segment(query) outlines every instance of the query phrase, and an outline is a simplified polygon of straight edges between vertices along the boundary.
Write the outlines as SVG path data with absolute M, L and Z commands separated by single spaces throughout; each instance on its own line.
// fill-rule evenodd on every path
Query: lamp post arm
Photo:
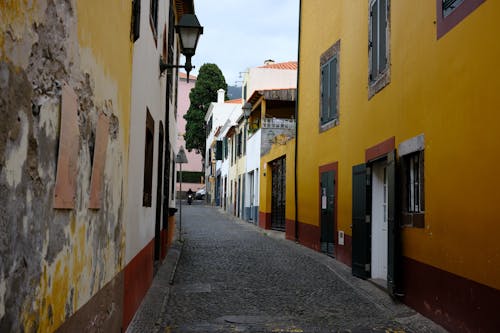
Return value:
M 189 82 L 189 72 L 196 66 L 192 66 L 191 62 L 191 58 L 186 57 L 186 64 L 184 65 L 176 65 L 164 63 L 160 57 L 160 65 L 159 63 L 160 68 L 160 72 L 162 75 L 164 71 L 168 69 L 179 68 L 183 68 L 186 70 L 187 74 L 187 82 Z

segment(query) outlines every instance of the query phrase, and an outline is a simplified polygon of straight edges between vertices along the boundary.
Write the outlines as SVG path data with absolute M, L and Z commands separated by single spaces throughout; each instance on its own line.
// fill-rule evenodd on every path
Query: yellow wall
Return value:
M 302 2 L 301 51 L 300 57 L 298 167 L 299 222 L 319 225 L 318 166 L 339 161 L 338 180 L 338 229 L 351 234 L 351 208 L 352 166 L 364 162 L 364 150 L 395 135 L 396 144 L 423 133 L 425 137 L 425 229 L 406 228 L 403 232 L 404 255 L 419 261 L 496 288 L 500 288 L 500 247 L 497 239 L 500 229 L 498 210 L 500 199 L 500 174 L 495 170 L 500 158 L 497 153 L 500 140 L 500 88 L 499 71 L 500 45 L 498 41 L 500 2 L 488 0 L 438 41 L 436 37 L 436 1 L 421 1 L 417 4 L 405 1 L 391 1 L 391 27 L 390 40 L 391 82 L 369 101 L 368 96 L 368 1 L 327 1 L 311 0 Z M 340 38 L 339 126 L 319 134 L 320 55 Z
M 82 60 L 82 67 L 89 70 L 93 71 L 97 97 L 105 99 L 112 95 L 117 98 L 117 108 L 120 121 L 120 133 L 124 144 L 128 146 L 130 119 L 130 109 L 132 70 L 132 51 L 133 45 L 130 39 L 131 2 L 116 0 L 109 1 L 91 0 L 77 0 L 78 37 L 79 43 L 83 53 Z M 128 148 L 125 152 L 124 160 L 128 161 Z
M 259 210 L 263 213 L 271 213 L 272 209 L 271 203 L 272 185 L 272 172 L 271 167 L 267 164 L 272 161 L 283 156 L 286 158 L 286 205 L 285 218 L 288 220 L 295 220 L 295 211 L 294 188 L 295 181 L 294 176 L 295 138 L 283 144 L 273 144 L 269 152 L 265 155 L 261 157 L 260 168 L 260 177 Z

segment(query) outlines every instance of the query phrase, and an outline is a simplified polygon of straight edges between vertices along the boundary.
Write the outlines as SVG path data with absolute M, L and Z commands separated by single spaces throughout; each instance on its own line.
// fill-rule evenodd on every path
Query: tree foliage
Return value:
M 194 88 L 191 91 L 189 96 L 190 100 L 190 107 L 184 117 L 186 121 L 186 129 L 184 137 L 188 151 L 194 150 L 205 158 L 206 128 L 206 124 L 204 118 L 211 102 L 217 102 L 217 91 L 220 89 L 227 91 L 227 85 L 224 77 L 221 71 L 216 64 L 205 64 L 201 66 Z

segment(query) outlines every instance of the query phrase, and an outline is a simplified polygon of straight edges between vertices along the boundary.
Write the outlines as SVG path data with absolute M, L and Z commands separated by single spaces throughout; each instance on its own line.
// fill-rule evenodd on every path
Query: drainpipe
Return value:
M 300 52 L 301 30 L 301 20 L 302 4 L 302 0 L 299 0 L 299 15 L 298 38 L 298 42 L 297 61 L 298 65 L 297 74 L 296 95 L 295 112 L 296 127 L 295 132 L 295 136 L 296 142 L 295 146 L 294 167 L 294 190 L 295 212 L 295 241 L 299 243 L 299 237 L 298 228 L 299 224 L 298 219 L 298 196 L 297 173 L 298 151 L 299 134 L 298 136 L 299 115 L 298 109 L 299 103 L 299 88 L 300 66 Z

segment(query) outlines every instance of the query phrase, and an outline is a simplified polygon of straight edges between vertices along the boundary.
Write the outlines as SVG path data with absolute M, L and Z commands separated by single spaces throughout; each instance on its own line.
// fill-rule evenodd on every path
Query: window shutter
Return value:
M 331 60 L 330 65 L 330 110 L 328 120 L 332 120 L 336 118 L 337 118 L 337 57 L 336 57 Z
M 224 155 L 224 159 L 227 159 L 228 155 L 228 139 L 226 138 L 224 138 L 223 143 Z
M 321 106 L 321 113 L 320 115 L 322 124 L 326 122 L 328 117 L 328 102 L 329 98 L 328 87 L 328 64 L 326 64 L 322 66 L 321 71 L 321 99 L 322 97 Z
M 132 7 L 132 22 L 131 33 L 132 41 L 134 42 L 139 38 L 140 32 L 140 15 L 141 9 L 140 5 L 141 1 L 139 0 L 133 0 Z
M 371 81 L 376 79 L 378 72 L 377 64 L 378 64 L 378 22 L 379 13 L 378 9 L 379 1 L 377 0 L 372 4 L 371 13 L 371 41 L 370 45 L 371 49 L 371 69 L 370 73 L 371 77 Z
M 215 152 L 215 160 L 222 160 L 222 141 L 216 141 Z
M 389 292 L 392 296 L 397 296 L 401 294 L 401 280 L 400 276 L 401 268 L 401 257 L 400 234 L 400 229 L 397 217 L 396 198 L 396 152 L 395 150 L 387 154 L 387 168 L 386 166 L 388 189 L 388 251 L 387 274 L 387 285 Z
M 367 177 L 367 170 L 365 164 L 362 164 L 353 166 L 352 171 L 352 275 L 362 278 L 368 278 L 370 275 L 370 251 L 371 247 L 370 240 L 371 224 L 367 217 L 367 194 L 368 190 Z
M 383 72 L 387 65 L 387 35 L 388 21 L 387 23 L 388 15 L 388 11 L 387 0 L 379 0 L 380 4 L 379 13 L 380 11 L 379 26 L 379 61 L 378 72 Z

